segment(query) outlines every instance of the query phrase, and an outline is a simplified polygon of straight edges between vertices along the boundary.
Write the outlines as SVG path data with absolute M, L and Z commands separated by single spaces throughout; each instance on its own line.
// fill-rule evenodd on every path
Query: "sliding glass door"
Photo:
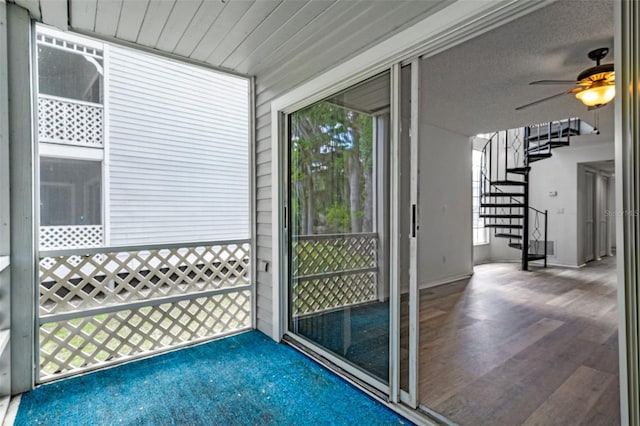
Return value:
M 342 361 L 353 371 L 360 372 L 385 385 L 389 383 L 390 349 L 389 207 L 390 97 L 390 73 L 386 72 L 364 82 L 288 115 L 288 204 L 290 213 L 288 219 L 288 331 L 323 352 Z

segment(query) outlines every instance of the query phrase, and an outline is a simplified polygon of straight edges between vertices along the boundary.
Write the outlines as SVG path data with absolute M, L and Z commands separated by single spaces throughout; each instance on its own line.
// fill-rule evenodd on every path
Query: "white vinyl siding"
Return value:
M 249 80 L 184 64 L 113 45 L 109 50 L 108 81 L 108 158 L 110 245 L 124 245 L 250 238 L 249 194 Z

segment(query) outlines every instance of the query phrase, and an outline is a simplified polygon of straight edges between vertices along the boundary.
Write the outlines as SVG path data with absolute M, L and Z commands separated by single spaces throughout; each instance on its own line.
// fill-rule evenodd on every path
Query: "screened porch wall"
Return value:
M 252 241 L 250 205 L 249 80 L 115 45 L 38 27 L 39 91 L 38 137 L 40 153 L 39 301 L 36 382 L 41 383 L 248 329 L 253 323 Z M 91 82 L 89 91 L 79 89 L 60 63 L 77 62 L 77 55 L 82 63 L 94 61 L 100 75 L 97 86 Z M 104 104 L 88 103 L 82 96 L 94 96 Z

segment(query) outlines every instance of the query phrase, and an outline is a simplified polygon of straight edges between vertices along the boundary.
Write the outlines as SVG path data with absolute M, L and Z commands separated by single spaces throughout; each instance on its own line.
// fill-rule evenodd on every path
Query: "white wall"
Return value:
M 570 147 L 558 148 L 554 149 L 552 157 L 532 164 L 532 170 L 530 174 L 530 205 L 540 210 L 549 210 L 549 240 L 556 241 L 556 255 L 548 259 L 548 263 L 570 266 L 578 266 L 583 263 L 580 252 L 579 224 L 578 175 L 578 163 L 609 160 L 613 159 L 614 151 L 614 146 L 613 142 L 595 145 L 580 146 L 580 137 L 572 138 Z M 557 191 L 557 196 L 553 197 L 548 196 L 551 191 Z
M 418 235 L 418 278 L 420 286 L 425 287 L 472 273 L 471 184 L 471 148 L 468 136 L 452 132 L 423 122 L 420 128 L 419 179 L 419 219 L 420 227 Z
M 113 245 L 239 239 L 249 237 L 249 91 L 248 80 L 203 69 L 125 48 L 111 46 L 109 50 L 108 87 L 108 168 L 109 172 L 107 212 L 110 216 L 109 244 Z
M 494 232 L 493 228 L 490 233 L 490 256 L 492 262 L 511 262 L 520 261 L 522 257 L 522 251 L 512 248 L 508 246 L 509 240 L 504 238 L 497 238 L 493 237 Z
M 491 244 L 484 244 L 480 245 L 473 245 L 473 264 L 476 265 L 492 261 L 491 252 Z

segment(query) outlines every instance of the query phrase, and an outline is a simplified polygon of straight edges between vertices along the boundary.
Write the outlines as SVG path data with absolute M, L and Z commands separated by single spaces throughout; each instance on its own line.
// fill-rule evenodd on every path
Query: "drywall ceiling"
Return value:
M 425 109 L 424 117 L 430 123 L 468 136 L 564 118 L 579 117 L 600 128 L 601 134 L 580 138 L 580 144 L 608 142 L 613 141 L 613 103 L 599 109 L 597 118 L 571 94 L 519 111 L 513 110 L 518 106 L 569 89 L 574 86 L 529 86 L 528 82 L 544 79 L 575 79 L 582 70 L 596 64 L 587 58 L 588 51 L 601 47 L 610 47 L 610 53 L 604 62 L 613 62 L 613 0 L 594 0 L 588 1 L 561 0 L 437 55 L 423 60 Z

